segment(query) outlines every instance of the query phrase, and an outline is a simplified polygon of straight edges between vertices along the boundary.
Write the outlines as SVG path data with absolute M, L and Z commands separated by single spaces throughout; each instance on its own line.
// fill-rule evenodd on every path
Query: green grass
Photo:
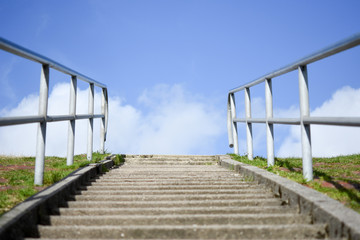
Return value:
M 334 199 L 339 201 L 348 207 L 360 213 L 360 155 L 341 156 L 329 158 L 313 158 L 313 166 L 314 180 L 309 182 L 304 179 L 302 173 L 302 160 L 299 158 L 275 158 L 275 166 L 267 167 L 267 160 L 260 157 L 255 157 L 254 160 L 250 160 L 245 156 L 230 154 L 233 159 L 247 164 L 256 166 L 278 175 L 292 180 L 323 193 Z
M 109 155 L 109 153 L 101 154 L 96 151 L 93 155 L 93 159 L 90 163 L 86 157 L 86 154 L 78 155 L 74 156 L 74 164 L 70 166 L 66 166 L 66 159 L 57 157 L 46 157 L 45 161 L 44 184 L 43 186 L 34 186 L 34 172 L 35 158 L 31 157 L 18 157 L 0 156 L 0 215 L 1 215 L 9 210 L 17 204 L 36 193 L 62 179 L 78 168 L 83 167 L 91 163 L 95 163 L 103 160 L 105 156 Z M 117 162 L 121 162 L 120 156 L 116 156 Z

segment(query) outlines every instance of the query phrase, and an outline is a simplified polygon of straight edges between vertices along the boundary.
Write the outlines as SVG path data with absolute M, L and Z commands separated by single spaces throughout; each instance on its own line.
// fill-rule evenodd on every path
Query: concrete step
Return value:
M 274 214 L 285 213 L 296 214 L 297 212 L 296 210 L 291 208 L 287 208 L 283 206 L 257 206 L 235 207 L 237 208 L 224 206 L 212 207 L 203 206 L 197 207 L 173 207 L 155 207 L 129 208 L 78 208 L 60 208 L 58 213 L 62 216 L 90 216 L 113 215 L 128 215 L 132 214 L 137 215 L 143 214 L 144 215 L 149 215 L 156 216 L 154 215 L 177 214 L 250 214 L 248 213 L 257 214 L 261 213 L 266 214 Z
M 51 216 L 50 221 L 52 226 L 69 226 L 73 225 L 82 226 L 120 226 L 143 225 L 191 225 L 195 224 L 197 225 L 220 224 L 238 224 L 242 225 L 259 224 L 293 224 L 297 223 L 302 224 L 311 222 L 310 216 L 304 217 L 297 214 L 227 214 L 225 215 L 221 213 L 217 214 L 211 213 L 213 214 L 183 214 L 179 215 L 175 214 L 169 214 L 153 216 L 151 215 L 128 215 L 116 216 L 112 215 L 94 216 L 90 218 L 87 216 Z
M 125 161 L 126 163 L 131 162 L 144 162 L 145 164 L 151 161 L 152 162 L 185 162 L 183 163 L 192 162 L 211 162 L 215 163 L 219 162 L 215 159 L 209 158 L 190 158 L 192 159 L 186 158 L 125 158 Z
M 245 206 L 281 206 L 282 204 L 281 200 L 270 198 L 272 199 L 257 199 L 235 200 L 209 200 L 205 201 L 201 200 L 194 200 L 172 201 L 168 200 L 148 201 L 140 201 L 142 200 L 134 201 L 123 202 L 115 201 L 68 201 L 68 207 L 83 208 L 117 208 L 136 207 L 140 208 L 147 207 L 190 207 L 205 206 L 209 207 L 228 206 L 238 207 Z
M 113 196 L 114 195 L 123 195 L 121 196 L 130 195 L 135 195 L 139 196 L 150 195 L 150 196 L 157 195 L 183 195 L 181 196 L 188 195 L 190 196 L 195 195 L 209 195 L 213 194 L 220 195 L 232 195 L 240 197 L 243 195 L 247 195 L 251 194 L 255 197 L 258 195 L 266 195 L 272 197 L 274 195 L 262 189 L 255 189 L 250 188 L 246 189 L 167 189 L 163 189 L 159 190 L 153 189 L 148 190 L 148 189 L 142 190 L 144 189 L 136 190 L 105 190 L 101 189 L 95 190 L 90 190 L 78 192 L 78 194 L 83 196 L 86 195 L 97 195 L 101 194 L 102 196 L 107 195 Z
M 176 194 L 146 195 L 145 194 L 139 195 L 134 194 L 130 195 L 97 195 L 77 195 L 70 198 L 76 201 L 135 201 L 161 201 L 182 200 L 186 200 L 190 201 L 195 200 L 205 200 L 203 201 L 212 200 L 224 200 L 257 199 L 269 199 L 274 196 L 271 194 L 228 194 L 215 193 L 211 194 Z
M 205 157 L 207 156 L 200 157 L 181 157 L 177 156 L 169 157 L 163 157 L 157 156 L 159 157 L 154 156 L 156 157 L 126 157 L 125 160 L 138 160 L 147 161 L 151 160 L 156 161 L 213 161 L 217 162 L 217 159 L 213 157 Z
M 216 165 L 218 160 L 214 157 L 206 156 L 148 156 L 144 157 L 134 156 L 133 157 L 127 156 L 125 159 L 125 164 L 132 165 L 130 164 L 149 165 Z
M 152 185 L 145 184 L 141 185 L 137 185 L 131 184 L 122 185 L 116 184 L 118 185 L 109 186 L 105 184 L 101 185 L 95 185 L 83 186 L 78 190 L 83 191 L 109 191 L 113 192 L 120 191 L 126 191 L 131 190 L 135 191 L 156 190 L 221 190 L 225 189 L 236 190 L 242 190 L 243 193 L 246 193 L 262 191 L 264 188 L 258 185 L 250 184 L 215 184 L 211 185 L 205 184 L 202 185 L 198 184 L 189 185 L 175 184 L 172 185 L 168 184 L 158 185 L 160 184 Z
M 200 177 L 202 176 L 194 176 L 190 174 L 188 175 L 178 176 L 174 174 L 163 175 L 154 175 L 156 174 L 150 175 L 144 175 L 146 174 L 138 175 L 134 174 L 131 174 L 127 175 L 122 175 L 112 178 L 108 177 L 93 179 L 96 180 L 100 180 L 104 182 L 110 182 L 127 181 L 125 180 L 132 181 L 140 181 L 144 180 L 151 181 L 159 181 L 157 182 L 165 181 L 174 182 L 178 181 L 193 182 L 197 181 L 198 182 L 210 182 L 223 181 L 236 182 L 243 181 L 246 179 L 240 178 L 236 178 L 228 176 L 223 176 L 215 175 Z M 207 173 L 203 173 L 204 175 Z
M 148 239 L 156 237 L 156 239 L 167 239 L 171 238 L 176 239 L 190 238 L 197 239 L 237 239 L 241 238 L 256 239 L 295 239 L 318 238 L 326 238 L 325 225 L 294 224 L 276 225 L 242 225 L 222 224 L 220 225 L 208 225 L 204 226 L 192 225 L 176 225 L 178 226 L 168 225 L 126 226 L 66 226 L 39 226 L 39 233 L 41 237 L 48 238 L 75 238 L 80 239 L 84 238 L 93 239 L 104 239 L 111 238 L 116 239 L 120 238 L 139 239 L 139 238 Z
M 235 181 L 219 182 L 215 182 L 210 180 L 201 182 L 197 181 L 186 180 L 180 181 L 182 180 L 174 181 L 163 181 L 149 180 L 141 179 L 139 180 L 128 180 L 111 182 L 109 181 L 97 181 L 91 182 L 92 181 L 87 182 L 84 186 L 108 187 L 112 187 L 133 186 L 141 187 L 148 186 L 170 186 L 168 185 L 177 186 L 191 186 L 208 185 L 212 183 L 212 181 L 214 186 L 222 186 L 238 184 L 240 188 L 241 187 L 253 187 L 257 188 L 262 187 L 254 183 L 247 182 L 245 183 L 237 180 Z
M 138 159 L 149 159 L 153 158 L 158 159 L 211 159 L 216 160 L 216 157 L 212 155 L 159 155 L 153 154 L 155 155 L 127 155 L 126 154 L 125 159 L 137 158 Z
M 234 179 L 222 177 L 218 177 L 216 176 L 204 178 L 187 176 L 180 177 L 176 176 L 170 177 L 172 176 L 162 176 L 157 178 L 156 176 L 151 176 L 145 177 L 147 176 L 135 177 L 138 175 L 133 175 L 131 176 L 121 176 L 114 178 L 102 178 L 96 179 L 97 181 L 95 182 L 100 182 L 109 183 L 114 182 L 120 184 L 118 183 L 125 182 L 159 182 L 167 182 L 170 184 L 174 182 L 178 182 L 180 181 L 184 183 L 182 184 L 193 183 L 202 183 L 200 184 L 206 183 L 210 184 L 212 182 L 222 182 L 226 181 L 228 183 L 237 184 L 235 183 L 241 184 L 245 184 L 243 179 Z
M 88 182 L 88 184 L 99 186 L 104 185 L 108 186 L 112 186 L 117 185 L 115 186 L 124 185 L 171 185 L 195 185 L 204 184 L 208 185 L 212 182 L 221 181 L 223 181 L 221 180 L 214 179 L 214 180 L 207 179 L 203 181 L 199 181 L 188 179 L 180 180 L 182 179 L 128 179 L 125 179 L 121 180 L 117 180 L 113 181 L 109 180 L 105 180 L 93 182 Z M 243 183 L 239 180 L 231 180 L 227 181 L 223 180 L 224 184 L 219 184 L 213 183 L 217 185 L 237 184 L 242 185 L 246 183 Z
M 148 165 L 148 164 L 155 165 L 159 164 L 176 165 L 181 165 L 185 164 L 190 165 L 214 165 L 218 164 L 216 162 L 206 161 L 159 161 L 149 160 L 145 162 L 144 162 L 140 160 L 133 160 L 131 161 L 126 161 L 126 164 L 132 164 L 143 165 L 141 164 Z

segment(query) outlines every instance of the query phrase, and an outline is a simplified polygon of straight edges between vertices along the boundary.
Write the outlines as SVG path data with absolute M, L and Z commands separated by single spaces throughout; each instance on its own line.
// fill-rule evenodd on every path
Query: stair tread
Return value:
M 169 225 L 123 226 L 58 226 L 54 227 L 50 226 L 39 226 L 40 235 L 44 237 L 50 237 L 55 235 L 65 238 L 70 236 L 74 238 L 80 237 L 87 238 L 91 237 L 92 238 L 105 237 L 110 238 L 131 236 L 131 238 L 147 238 L 156 235 L 158 239 L 179 238 L 199 238 L 206 239 L 219 238 L 238 239 L 242 237 L 247 238 L 273 238 L 271 237 L 287 239 L 292 238 L 323 237 L 326 235 L 325 230 L 325 225 L 321 224 L 314 225 L 304 224 L 294 224 L 272 225 L 230 225 L 232 224 L 218 225 L 219 224 L 200 226 L 195 224 L 193 225 Z
M 84 215 L 89 214 L 95 214 L 110 215 L 108 214 L 118 215 L 122 214 L 125 215 L 130 213 L 135 214 L 141 214 L 150 213 L 153 215 L 157 214 L 172 213 L 181 214 L 194 213 L 192 214 L 201 213 L 219 213 L 223 214 L 232 213 L 247 213 L 251 212 L 255 214 L 260 213 L 280 213 L 296 213 L 296 210 L 294 209 L 282 206 L 258 206 L 236 207 L 237 208 L 221 206 L 215 207 L 187 207 L 189 206 L 181 207 L 171 207 L 143 208 L 104 208 L 100 209 L 88 208 L 59 208 L 60 215 L 75 214 L 80 214 Z

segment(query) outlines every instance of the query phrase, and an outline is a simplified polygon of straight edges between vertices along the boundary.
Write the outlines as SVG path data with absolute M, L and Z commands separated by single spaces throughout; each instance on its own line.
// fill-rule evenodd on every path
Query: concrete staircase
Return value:
M 310 216 L 300 215 L 295 210 L 289 207 L 261 186 L 217 165 L 215 156 L 170 156 L 152 155 L 144 156 L 132 155 L 127 157 L 124 165 L 107 173 L 83 186 L 75 196 L 68 203 L 68 207 L 60 208 L 59 215 L 50 216 L 50 225 L 38 225 L 39 236 L 43 239 L 313 239 L 326 238 L 326 226 L 322 224 L 312 224 Z

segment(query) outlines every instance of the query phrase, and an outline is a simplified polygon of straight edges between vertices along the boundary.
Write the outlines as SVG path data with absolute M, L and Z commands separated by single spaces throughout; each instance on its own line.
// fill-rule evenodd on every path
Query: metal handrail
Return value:
M 6 126 L 33 123 L 38 123 L 37 141 L 35 165 L 35 174 L 34 183 L 38 185 L 42 185 L 43 181 L 45 154 L 46 130 L 47 122 L 69 121 L 68 135 L 67 158 L 67 165 L 72 165 L 74 156 L 75 121 L 81 119 L 88 119 L 87 159 L 92 161 L 93 143 L 93 119 L 98 118 L 102 119 L 100 133 L 101 142 L 99 151 L 104 152 L 108 122 L 108 95 L 106 85 L 99 82 L 44 56 L 0 37 L 0 49 L 41 64 L 40 90 L 39 97 L 39 114 L 34 116 L 0 117 L 0 126 Z M 49 69 L 51 68 L 71 76 L 70 93 L 69 115 L 47 115 L 49 82 Z M 76 114 L 77 78 L 89 83 L 89 95 L 88 114 Z M 94 114 L 94 86 L 102 88 L 101 114 Z
M 106 88 L 106 85 L 99 82 L 78 72 L 63 65 L 55 61 L 37 53 L 5 39 L 0 37 L 0 49 L 14 54 L 19 56 L 39 63 L 44 65 L 48 65 L 52 68 L 71 76 L 77 76 L 77 78 L 89 83 L 92 83 L 101 88 Z
M 227 119 L 229 146 L 234 148 L 234 153 L 239 154 L 238 143 L 237 123 L 240 122 L 246 123 L 247 141 L 247 155 L 249 159 L 253 159 L 252 127 L 252 123 L 265 123 L 267 127 L 267 156 L 268 166 L 274 165 L 274 145 L 273 124 L 301 125 L 303 171 L 304 179 L 313 180 L 312 159 L 310 124 L 345 126 L 360 126 L 360 117 L 310 117 L 309 96 L 307 69 L 307 65 L 317 61 L 354 47 L 360 45 L 360 33 L 359 33 L 325 48 L 286 66 L 265 75 L 253 81 L 230 90 L 228 94 L 227 113 Z M 300 118 L 273 118 L 272 83 L 272 79 L 297 69 L 299 73 Z M 250 88 L 264 82 L 265 82 L 266 118 L 251 118 L 251 105 Z M 243 90 L 245 91 L 245 118 L 236 118 L 235 93 Z
M 351 48 L 356 46 L 360 44 L 360 33 L 359 33 L 352 36 L 327 47 L 307 56 L 296 61 L 277 70 L 271 72 L 263 76 L 244 85 L 235 88 L 230 90 L 229 93 L 234 93 L 242 90 L 256 85 L 263 82 L 267 79 L 271 79 L 287 73 L 292 71 L 297 70 L 298 66 L 304 66 L 322 59 L 343 51 Z

